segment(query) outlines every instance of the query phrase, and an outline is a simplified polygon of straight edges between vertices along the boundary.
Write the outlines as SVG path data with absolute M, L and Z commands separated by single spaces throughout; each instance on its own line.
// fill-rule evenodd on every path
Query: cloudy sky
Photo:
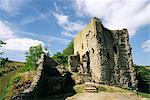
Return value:
M 150 0 L 0 0 L 0 40 L 6 41 L 7 45 L 0 49 L 6 52 L 2 57 L 7 57 L 12 60 L 25 61 L 25 52 L 27 52 L 30 46 L 34 45 L 41 44 L 48 48 L 52 56 L 55 52 L 61 52 L 66 46 L 81 29 L 95 16 L 101 20 L 105 27 L 113 30 L 127 28 L 129 32 L 130 36 L 130 43 L 132 47 L 133 60 L 135 64 L 146 65 L 150 65 Z

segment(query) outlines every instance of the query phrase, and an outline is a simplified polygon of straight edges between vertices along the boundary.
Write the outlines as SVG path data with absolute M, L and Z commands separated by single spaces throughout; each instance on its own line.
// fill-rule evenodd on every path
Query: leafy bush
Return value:
M 68 45 L 63 51 L 62 53 L 58 52 L 55 54 L 54 55 L 52 58 L 57 62 L 62 64 L 66 66 L 68 65 L 68 57 L 74 53 L 74 44 L 72 40 Z
M 54 55 L 52 58 L 54 58 L 52 59 L 61 64 L 65 64 L 66 62 L 66 60 L 62 53 L 58 52 L 55 54 Z
M 137 66 L 136 64 L 137 76 L 138 81 L 138 85 L 137 88 L 138 86 L 138 91 L 146 93 L 150 93 L 149 86 L 150 88 L 150 69 L 148 69 L 144 66 Z
M 8 62 L 8 58 L 5 59 L 5 58 L 0 57 L 0 68 L 6 66 L 6 62 Z M 6 45 L 6 43 L 0 40 L 0 47 L 2 47 L 2 45 Z M 0 55 L 1 55 L 5 52 L 0 51 Z
M 3 75 L 3 72 L 0 72 L 0 77 L 4 76 Z
M 6 43 L 0 40 L 0 47 L 2 47 L 2 45 L 6 45 Z M 1 55 L 5 52 L 0 52 L 0 56 Z
M 64 56 L 65 57 L 67 58 L 69 56 L 73 54 L 74 54 L 74 44 L 72 40 L 68 45 L 67 48 L 64 49 L 62 53 Z
M 38 67 L 37 62 L 40 57 L 43 52 L 44 54 L 43 49 L 41 45 L 36 45 L 38 46 L 34 46 L 30 47 L 29 52 L 30 53 L 27 53 L 25 66 L 23 67 L 21 71 L 23 72 L 31 70 L 34 70 Z

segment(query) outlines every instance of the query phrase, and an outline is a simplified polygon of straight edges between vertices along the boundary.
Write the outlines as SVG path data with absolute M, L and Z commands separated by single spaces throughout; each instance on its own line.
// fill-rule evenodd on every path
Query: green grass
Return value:
M 5 89 L 4 88 L 8 83 L 11 78 L 16 74 L 16 71 L 11 71 L 13 72 L 10 72 L 6 75 L 0 78 L 0 94 L 3 92 L 1 91 Z
M 148 98 L 150 99 L 150 94 L 140 92 L 138 93 L 141 97 Z
M 82 85 L 76 85 L 73 87 L 76 93 L 83 93 L 84 91 L 84 86 Z
M 18 82 L 20 80 L 21 76 L 17 75 L 13 77 L 9 80 L 9 81 L 6 86 L 4 86 L 2 91 L 0 99 L 3 100 L 9 92 L 11 89 L 13 84 Z
M 97 86 L 98 92 L 108 92 L 112 93 L 117 92 L 123 92 L 121 93 L 128 92 L 133 92 L 130 90 L 121 88 L 113 86 L 105 85 L 100 84 L 100 85 Z
M 102 86 L 98 86 L 98 88 L 97 86 L 98 92 L 102 92 L 100 91 L 106 92 L 107 90 L 108 89 Z
M 16 77 L 16 75 L 20 70 L 21 67 L 24 66 L 24 63 L 20 62 L 9 62 L 8 61 L 7 66 L 0 68 L 0 72 L 4 75 L 0 77 L 0 98 L 2 94 L 2 91 L 5 91 L 5 87 L 7 86 L 7 83 L 8 85 L 10 81 L 15 75 Z
M 15 73 L 15 75 L 11 77 L 10 78 L 8 82 L 7 81 L 7 85 L 4 86 L 0 97 L 1 97 L 0 100 L 5 100 L 3 99 L 9 100 L 11 99 L 9 98 L 17 94 L 22 91 L 23 91 L 25 84 L 27 84 L 27 82 L 30 83 L 28 82 L 32 83 L 35 75 L 36 73 L 36 71 L 27 71 L 29 72 L 21 73 Z M 19 83 L 20 84 L 22 84 L 21 88 L 20 86 Z
M 8 72 L 16 70 L 25 65 L 23 64 L 25 63 L 19 62 L 7 62 L 7 66 L 2 66 L 4 67 L 0 68 L 0 72 L 3 72 L 3 74 L 8 73 Z

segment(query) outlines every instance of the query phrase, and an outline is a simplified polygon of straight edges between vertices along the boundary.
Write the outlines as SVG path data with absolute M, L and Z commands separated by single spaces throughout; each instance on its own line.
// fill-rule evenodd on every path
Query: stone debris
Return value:
M 94 83 L 90 82 L 87 82 L 85 83 L 84 84 L 85 93 L 86 92 L 92 93 L 90 92 L 94 93 L 93 92 L 95 93 L 98 92 L 96 87 Z

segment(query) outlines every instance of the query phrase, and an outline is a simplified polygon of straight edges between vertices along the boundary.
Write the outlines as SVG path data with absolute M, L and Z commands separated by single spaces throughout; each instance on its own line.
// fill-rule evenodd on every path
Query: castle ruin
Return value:
M 104 84 L 113 85 L 128 88 L 135 88 L 137 83 L 136 82 L 136 75 L 132 60 L 131 47 L 129 43 L 129 35 L 127 29 L 117 30 L 110 30 L 104 27 L 99 19 L 95 18 L 93 18 L 87 26 L 79 33 L 77 35 L 74 39 L 74 55 L 70 56 L 69 61 L 69 65 L 71 66 L 71 70 L 75 72 L 79 72 L 83 74 L 89 75 L 91 77 L 91 81 L 94 82 Z

